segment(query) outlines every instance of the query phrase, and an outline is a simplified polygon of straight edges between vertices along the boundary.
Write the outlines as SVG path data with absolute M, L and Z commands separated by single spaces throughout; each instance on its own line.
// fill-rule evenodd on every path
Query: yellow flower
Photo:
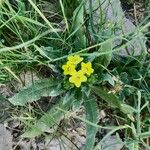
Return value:
M 84 73 L 90 76 L 94 71 L 94 68 L 93 70 L 91 62 L 86 63 L 82 62 L 81 65 L 81 69 L 83 72 Z
M 75 73 L 76 73 L 75 67 L 76 66 L 67 62 L 66 64 L 62 66 L 62 68 L 64 71 L 64 75 L 71 75 Z
M 72 64 L 76 65 L 82 61 L 84 59 L 78 55 L 73 55 L 75 56 L 68 56 L 68 62 Z
M 75 73 L 69 78 L 69 82 L 74 83 L 76 87 L 80 87 L 82 82 L 86 82 L 87 80 L 87 79 L 83 72 L 81 70 Z

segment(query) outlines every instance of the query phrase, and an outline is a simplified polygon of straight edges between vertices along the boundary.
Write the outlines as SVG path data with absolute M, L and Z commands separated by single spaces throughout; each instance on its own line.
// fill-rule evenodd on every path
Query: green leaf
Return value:
M 22 133 L 21 137 L 26 138 L 33 138 L 42 134 L 42 132 L 39 128 L 33 127 L 33 128 L 27 131 L 23 134 Z
M 110 92 L 106 89 L 104 89 L 100 87 L 93 86 L 92 88 L 93 92 L 97 95 L 102 99 L 108 103 L 111 107 L 120 109 L 120 111 L 121 111 L 125 114 L 127 114 L 128 118 L 132 120 L 133 122 L 134 120 L 133 114 L 136 112 L 136 109 L 135 109 L 129 105 L 126 104 L 121 101 L 117 96 L 112 93 L 108 93 Z
M 43 133 L 48 131 L 46 130 L 48 129 L 54 126 L 54 125 L 58 125 L 61 120 L 62 120 L 64 116 L 72 105 L 72 100 L 73 96 L 72 95 L 68 96 L 68 92 L 67 94 L 66 92 L 67 96 L 62 97 L 56 105 L 55 105 L 47 112 L 38 120 L 37 121 L 34 125 L 30 126 L 30 129 L 25 132 L 22 136 L 23 137 L 29 137 L 27 138 L 39 136 Z M 66 99 L 67 97 L 67 101 Z M 64 102 L 65 100 L 65 104 Z
M 70 90 L 71 91 L 68 91 L 65 95 L 62 100 L 63 101 L 63 105 L 65 105 L 65 103 L 68 103 L 68 100 L 69 102 L 71 98 L 73 102 L 74 98 L 74 94 L 75 95 L 74 91 Z
M 73 31 L 72 36 L 75 32 L 76 42 L 76 46 L 79 48 L 85 48 L 86 46 L 86 39 L 83 25 L 84 23 L 84 11 L 83 0 L 73 13 L 73 25 L 72 29 Z
M 105 89 L 105 91 L 103 88 L 94 86 L 92 88 L 93 92 L 97 95 L 102 99 L 107 102 L 110 106 L 115 108 L 118 107 L 116 108 L 121 108 L 121 105 L 122 103 L 118 97 L 111 93 L 109 93 L 109 91 Z
M 112 76 L 110 74 L 106 73 L 103 79 L 103 81 L 106 81 L 113 86 L 114 86 L 115 83 Z
M 63 0 L 63 4 L 65 12 L 65 14 L 68 19 L 72 18 L 73 14 L 73 13 L 76 7 L 77 9 L 78 5 L 79 7 L 80 1 L 76 0 Z
M 150 138 L 150 131 L 146 132 L 144 132 L 140 134 L 139 133 L 139 137 L 143 139 L 144 138 Z
M 44 124 L 48 127 L 50 128 L 51 127 L 57 123 L 58 125 L 59 123 L 59 122 L 63 117 L 68 109 L 72 106 L 72 102 L 73 96 L 72 94 L 68 95 L 71 92 L 69 92 L 65 94 L 66 95 L 62 97 L 59 102 L 55 105 L 45 114 L 39 119 L 37 125 L 38 123 L 38 127 L 41 123 L 43 127 L 43 123 Z M 67 101 L 66 99 L 67 97 Z M 65 100 L 65 104 L 64 102 Z
M 73 108 L 72 106 L 73 110 L 74 111 L 75 111 L 79 110 L 81 105 L 83 102 L 83 92 L 80 90 L 76 90 L 76 91 L 73 102 Z
M 60 50 L 53 49 L 55 48 L 48 46 L 50 47 L 43 47 L 45 46 L 38 47 L 36 44 L 35 46 L 37 50 L 37 52 L 38 50 L 40 54 L 44 57 L 45 57 L 51 61 L 52 60 L 61 56 L 60 53 L 61 55 L 61 50 L 59 49 Z
M 110 53 L 99 56 L 95 59 L 95 62 L 98 64 L 102 65 L 106 67 L 109 65 L 112 58 L 112 40 L 108 40 L 108 42 L 105 42 L 103 43 L 98 51 L 100 53 L 104 53 L 110 51 Z
M 89 86 L 86 86 L 82 87 L 82 92 L 86 94 L 86 95 L 88 98 L 91 93 L 91 88 Z M 93 82 L 92 81 L 93 78 L 91 76 L 90 80 L 91 79 L 89 82 Z
M 15 95 L 11 98 L 9 100 L 12 104 L 17 105 L 23 106 L 28 103 L 32 103 L 31 102 L 39 100 L 42 96 L 46 96 L 44 97 L 50 96 L 54 97 L 59 95 L 63 92 L 61 88 L 60 90 L 60 80 L 54 79 L 50 78 L 52 79 L 44 79 L 37 82 L 33 84 L 29 87 L 24 89 Z
M 121 104 L 121 108 L 122 112 L 124 112 L 126 114 L 132 114 L 137 112 L 137 110 L 131 106 L 126 104 Z
M 75 99 L 73 102 L 73 111 L 75 111 L 79 110 L 81 105 L 83 102 L 82 96 L 80 99 Z
M 98 107 L 96 101 L 96 99 L 97 98 L 93 97 L 88 98 L 85 94 L 84 101 L 85 102 L 84 105 L 86 113 L 86 120 L 87 120 L 95 124 L 99 123 L 98 122 Z M 97 132 L 98 128 L 97 130 L 97 127 L 95 127 L 87 123 L 86 126 L 86 139 L 85 150 L 92 150 L 94 146 L 95 140 L 95 136 Z

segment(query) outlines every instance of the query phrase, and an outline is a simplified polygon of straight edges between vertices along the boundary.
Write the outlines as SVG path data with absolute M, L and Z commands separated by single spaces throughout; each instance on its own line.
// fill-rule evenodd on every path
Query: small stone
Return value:
M 12 137 L 11 133 L 7 130 L 3 124 L 0 124 L 0 150 L 11 150 L 12 148 L 12 144 L 13 146 L 12 141 Z
M 111 136 L 104 141 L 102 145 L 102 149 L 107 150 L 121 150 L 123 147 L 123 143 L 120 138 L 119 138 L 115 135 L 113 136 Z

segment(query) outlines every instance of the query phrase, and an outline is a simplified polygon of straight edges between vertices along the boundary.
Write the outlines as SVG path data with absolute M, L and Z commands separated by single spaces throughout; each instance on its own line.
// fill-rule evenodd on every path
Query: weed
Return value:
M 86 124 L 86 141 L 85 150 L 101 149 L 106 140 L 115 133 L 120 138 L 124 148 L 132 150 L 144 148 L 149 150 L 150 131 L 149 133 L 150 121 L 150 110 L 149 106 L 150 90 L 150 74 L 149 55 L 146 51 L 145 42 L 142 38 L 150 25 L 147 16 L 131 33 L 116 34 L 122 27 L 122 18 L 120 10 L 117 6 L 113 6 L 116 17 L 112 22 L 106 17 L 103 4 L 107 10 L 110 0 L 106 1 L 78 0 L 74 1 L 68 0 L 63 0 L 53 3 L 42 0 L 38 1 L 32 0 L 25 1 L 21 0 L 11 4 L 8 0 L 3 2 L 0 0 L 0 82 L 4 84 L 14 81 L 23 84 L 20 74 L 24 71 L 30 71 L 45 75 L 40 76 L 38 81 L 34 82 L 29 86 L 17 91 L 17 88 L 14 86 L 16 94 L 8 99 L 17 112 L 12 112 L 12 119 L 21 121 L 24 125 L 25 130 L 21 137 L 31 138 L 43 135 L 47 137 L 47 129 L 55 127 L 57 128 L 52 134 L 57 133 L 62 120 L 73 118 L 82 121 Z M 126 57 L 117 54 L 122 48 L 127 50 L 128 46 L 133 47 L 133 41 L 139 42 L 142 53 L 138 56 L 133 55 L 128 52 Z M 105 122 L 99 121 L 99 112 L 102 110 L 108 110 L 107 114 L 112 120 L 109 125 Z M 81 60 L 78 65 L 69 63 L 65 65 L 67 59 L 76 57 Z M 82 106 L 85 108 L 85 119 L 75 114 Z M 99 130 L 104 130 L 109 131 L 95 142 L 96 133 L 98 134 Z M 50 104 L 44 109 L 43 104 L 48 103 L 43 98 L 41 106 L 40 101 L 43 97 L 48 99 L 49 103 L 53 100 L 54 104 Z M 114 43 L 119 40 L 120 44 L 114 46 Z M 51 11 L 48 10 L 47 5 L 51 5 Z M 73 70 L 71 73 L 66 66 Z M 80 73 L 74 69 L 80 70 Z M 70 80 L 68 75 L 71 75 Z

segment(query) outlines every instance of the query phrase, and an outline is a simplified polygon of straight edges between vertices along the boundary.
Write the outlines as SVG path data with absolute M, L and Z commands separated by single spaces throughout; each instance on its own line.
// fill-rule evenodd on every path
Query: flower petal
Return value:
M 75 85 L 76 87 L 80 87 L 81 86 L 81 82 L 76 82 Z

